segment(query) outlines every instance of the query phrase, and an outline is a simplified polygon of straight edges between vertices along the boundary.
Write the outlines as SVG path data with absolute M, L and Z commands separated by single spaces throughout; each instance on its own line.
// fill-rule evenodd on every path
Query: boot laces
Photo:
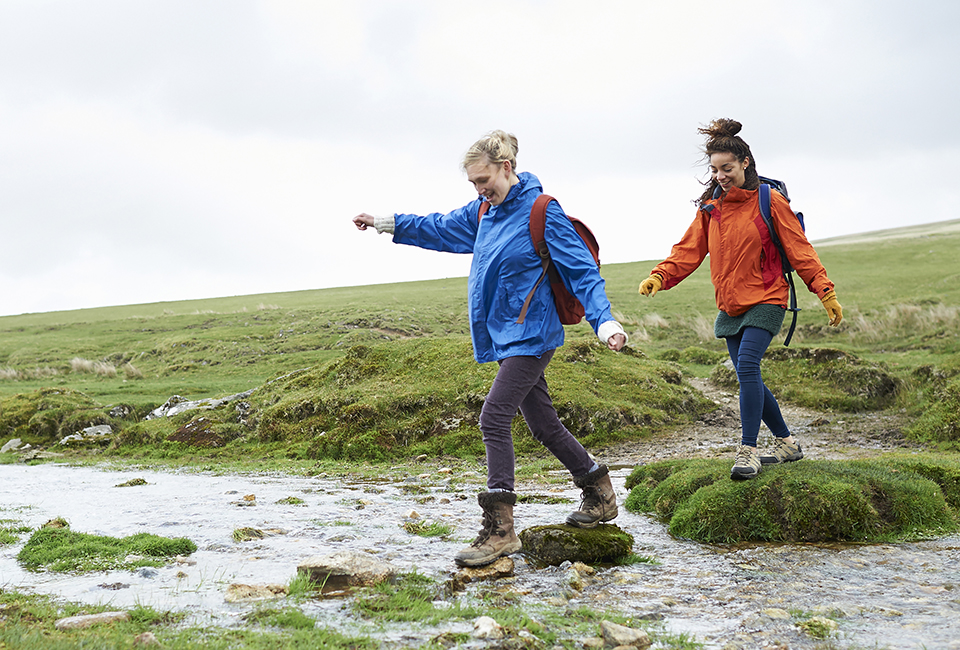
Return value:
M 479 532 L 477 537 L 471 544 L 472 547 L 480 547 L 492 536 L 496 523 L 494 515 L 492 512 L 484 511 L 482 518 L 482 527 Z
M 598 507 L 601 503 L 601 497 L 599 489 L 593 485 L 589 485 L 582 489 L 581 498 L 580 511 L 588 511 L 593 508 Z

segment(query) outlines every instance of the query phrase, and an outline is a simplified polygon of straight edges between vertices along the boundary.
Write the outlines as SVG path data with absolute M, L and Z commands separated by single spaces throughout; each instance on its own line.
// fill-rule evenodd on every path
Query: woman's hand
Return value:
M 821 298 L 821 300 L 829 316 L 829 325 L 835 327 L 839 325 L 842 320 L 842 308 L 837 299 L 835 291 L 831 290 Z
M 662 288 L 662 277 L 658 274 L 653 274 L 642 281 L 639 287 L 639 294 L 652 297 Z
M 373 227 L 374 223 L 374 217 L 366 213 L 362 213 L 354 217 L 353 221 L 356 226 L 358 230 L 364 231 L 369 227 Z
M 607 341 L 608 348 L 613 351 L 620 351 L 624 346 L 626 342 L 626 335 L 618 333 L 609 337 Z

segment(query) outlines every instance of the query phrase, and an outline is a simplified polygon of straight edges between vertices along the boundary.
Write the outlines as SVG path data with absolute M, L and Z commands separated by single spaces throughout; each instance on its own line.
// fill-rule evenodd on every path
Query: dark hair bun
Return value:
M 697 129 L 700 133 L 707 136 L 711 139 L 729 137 L 734 137 L 741 131 L 742 127 L 741 122 L 727 118 L 722 118 L 712 121 L 708 126 Z

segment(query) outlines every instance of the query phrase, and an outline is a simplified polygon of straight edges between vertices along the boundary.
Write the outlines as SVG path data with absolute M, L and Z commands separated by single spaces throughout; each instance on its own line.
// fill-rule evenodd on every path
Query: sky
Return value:
M 600 240 L 602 264 L 663 259 L 691 222 L 705 172 L 697 128 L 720 116 L 739 120 L 761 174 L 786 181 L 795 208 L 804 212 L 810 240 L 958 218 L 960 141 L 960 4 L 954 0 L 741 0 L 733 4 L 692 0 L 486 0 L 255 1 L 251 0 L 0 0 L 0 315 L 467 276 L 470 257 L 394 245 L 388 235 L 357 231 L 350 220 L 355 214 L 446 213 L 477 198 L 459 165 L 469 145 L 494 128 L 514 133 L 519 139 L 518 170 L 532 172 L 567 211 L 588 223 Z

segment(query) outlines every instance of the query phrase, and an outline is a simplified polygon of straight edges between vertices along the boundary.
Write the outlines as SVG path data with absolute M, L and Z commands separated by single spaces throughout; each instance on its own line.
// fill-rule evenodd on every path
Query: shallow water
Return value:
M 343 549 L 369 552 L 405 571 L 416 570 L 443 582 L 454 574 L 453 554 L 474 536 L 480 520 L 474 494 L 484 485 L 481 475 L 453 489 L 443 474 L 380 482 L 314 477 L 214 475 L 189 472 L 121 471 L 47 464 L 0 466 L 0 517 L 36 527 L 57 516 L 66 518 L 74 531 L 121 537 L 141 532 L 192 539 L 200 549 L 185 563 L 154 569 L 75 575 L 25 572 L 15 560 L 22 543 L 0 548 L 0 587 L 125 608 L 140 605 L 187 612 L 190 624 L 234 626 L 258 604 L 228 604 L 223 597 L 230 583 L 288 585 L 302 559 Z M 635 553 L 655 557 L 660 563 L 602 569 L 594 583 L 577 592 L 569 587 L 566 568 L 538 569 L 516 555 L 516 577 L 474 589 L 496 589 L 524 602 L 615 610 L 659 621 L 669 632 L 689 634 L 709 648 L 777 646 L 812 649 L 822 642 L 805 635 L 784 611 L 829 616 L 840 623 L 831 639 L 836 647 L 960 648 L 960 537 L 918 543 L 844 546 L 766 545 L 737 548 L 710 546 L 672 538 L 657 521 L 622 510 L 615 523 L 635 537 Z M 327 627 L 350 626 L 350 633 L 362 633 L 362 623 L 350 616 L 345 599 L 308 600 L 301 608 Z M 516 507 L 517 529 L 562 521 L 571 505 L 520 504 Z M 400 527 L 412 509 L 424 518 L 449 524 L 455 531 L 450 541 L 411 535 Z M 366 632 L 417 644 L 439 633 L 411 623 L 377 627 Z M 242 526 L 277 531 L 261 540 L 235 543 L 232 532 Z M 578 499 L 571 486 L 565 489 L 540 486 L 520 492 Z M 621 500 L 627 495 L 622 486 L 629 468 L 611 472 Z M 144 478 L 147 486 L 115 487 L 133 478 Z M 457 623 L 438 630 L 469 631 L 469 623 Z M 305 500 L 303 506 L 278 503 L 289 496 Z

